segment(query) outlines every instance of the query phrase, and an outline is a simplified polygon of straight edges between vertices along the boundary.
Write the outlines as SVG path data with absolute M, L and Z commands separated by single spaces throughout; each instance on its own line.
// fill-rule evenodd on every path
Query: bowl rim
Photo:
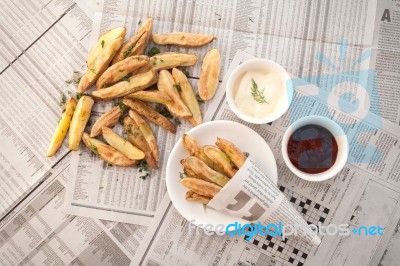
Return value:
M 255 58 L 243 62 L 239 66 L 235 67 L 229 75 L 227 81 L 225 90 L 228 104 L 233 112 L 241 119 L 247 122 L 255 124 L 264 124 L 269 123 L 278 119 L 288 110 L 293 98 L 293 87 L 290 76 L 286 70 L 279 64 L 273 61 L 268 59 L 259 58 Z M 235 87 L 233 85 L 235 82 L 244 72 L 257 67 L 257 65 L 259 69 L 260 64 L 265 68 L 273 68 L 277 70 L 278 76 L 284 80 L 287 97 L 287 105 L 280 105 L 276 111 L 265 116 L 260 118 L 256 118 L 248 115 L 239 110 L 236 106 L 233 99 L 233 91 Z
M 347 162 L 348 154 L 349 149 L 347 136 L 339 124 L 328 118 L 322 116 L 312 115 L 303 117 L 297 120 L 288 127 L 283 136 L 282 141 L 281 149 L 283 158 L 285 163 L 290 170 L 297 176 L 305 180 L 310 181 L 322 181 L 327 180 L 333 177 L 339 173 L 343 168 Z M 295 167 L 290 160 L 288 155 L 287 148 L 288 141 L 293 132 L 299 128 L 306 125 L 310 125 L 310 124 L 322 126 L 331 132 L 334 136 L 337 142 L 338 146 L 338 152 L 336 161 L 332 167 L 326 171 L 316 174 L 310 174 L 302 171 Z

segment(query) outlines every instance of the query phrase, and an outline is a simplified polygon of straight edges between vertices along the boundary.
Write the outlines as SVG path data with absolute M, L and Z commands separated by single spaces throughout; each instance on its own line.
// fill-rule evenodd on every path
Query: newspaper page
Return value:
M 86 48 L 91 30 L 92 20 L 72 1 L 53 1 L 41 2 L 33 1 L 25 4 L 13 1 L 1 2 L 0 29 L 0 82 L 1 86 L 0 109 L 0 183 L 0 219 L 4 216 L 13 206 L 39 184 L 45 177 L 48 170 L 67 154 L 67 149 L 64 144 L 55 157 L 46 158 L 46 150 L 62 110 L 61 103 L 68 94 L 75 94 L 75 87 L 74 80 L 79 74 L 83 68 L 87 52 Z
M 104 265 L 128 265 L 136 251 L 147 227 L 129 224 L 115 223 L 107 221 L 69 215 L 65 214 L 64 203 L 66 192 L 66 185 L 70 178 L 69 156 L 48 173 L 46 181 L 23 201 L 0 224 L 0 265 L 91 265 L 95 264 Z
M 331 4 L 318 1 L 311 1 L 301 4 L 296 1 L 282 1 L 272 2 L 256 1 L 249 3 L 241 1 L 219 1 L 215 3 L 204 1 L 151 1 L 141 2 L 128 0 L 118 1 L 103 0 L 99 4 L 99 12 L 95 16 L 93 26 L 93 42 L 99 34 L 111 28 L 124 25 L 127 29 L 127 36 L 133 35 L 140 24 L 149 16 L 155 17 L 153 32 L 157 33 L 182 31 L 212 34 L 218 38 L 213 43 L 196 49 L 167 46 L 157 46 L 161 52 L 170 51 L 191 52 L 199 56 L 200 60 L 194 67 L 187 67 L 192 85 L 196 88 L 200 70 L 201 59 L 211 47 L 217 47 L 224 57 L 221 78 L 238 48 L 256 56 L 274 60 L 286 68 L 288 72 L 300 77 L 331 71 L 331 69 L 315 59 L 315 51 L 320 51 L 324 58 L 337 58 L 342 55 L 338 44 L 343 43 L 346 47 L 346 63 L 356 61 L 371 45 L 373 37 L 370 29 L 374 26 L 369 17 L 375 17 L 376 2 L 360 1 L 357 6 L 343 0 L 332 9 Z M 179 136 L 188 129 L 184 124 L 175 136 L 153 126 L 162 152 L 160 170 L 150 172 L 151 178 L 144 181 L 137 178 L 140 174 L 134 169 L 120 169 L 116 168 L 100 170 L 93 160 L 87 160 L 90 155 L 83 151 L 78 159 L 78 154 L 73 154 L 73 161 L 77 163 L 77 171 L 73 173 L 73 180 L 68 188 L 67 211 L 72 214 L 143 224 L 149 222 L 166 191 L 163 173 L 168 153 Z M 333 75 L 333 78 L 350 77 L 354 80 L 359 78 L 359 72 L 353 71 L 351 75 L 344 73 L 344 65 L 337 70 L 343 75 Z M 370 64 L 369 58 L 354 67 L 358 69 Z M 127 200 L 127 191 L 133 192 L 133 198 Z M 363 103 L 369 99 L 361 95 L 359 100 Z M 337 14 L 343 14 L 342 19 L 337 23 Z M 322 12 L 326 20 L 320 22 Z M 349 88 L 353 93 L 357 93 L 357 89 Z M 105 110 L 99 107 L 99 113 Z M 335 31 L 327 31 L 332 27 Z M 289 20 L 293 16 L 296 20 Z M 122 196 L 115 192 L 120 191 Z M 153 47 L 153 42 L 148 47 Z
M 307 265 L 377 265 L 383 260 L 388 252 L 393 252 L 398 248 L 398 225 L 400 218 L 399 200 L 400 196 L 399 171 L 400 149 L 399 145 L 400 133 L 397 126 L 372 114 L 368 120 L 362 120 L 358 117 L 330 106 L 334 120 L 351 121 L 352 127 L 343 128 L 349 137 L 350 150 L 356 152 L 356 156 L 349 155 L 349 161 L 342 171 L 332 179 L 322 182 L 308 182 L 295 177 L 285 165 L 280 152 L 282 136 L 286 128 L 291 122 L 291 115 L 295 115 L 294 119 L 308 115 L 327 115 L 327 104 L 323 94 L 310 96 L 307 92 L 315 90 L 315 86 L 296 87 L 296 105 L 292 105 L 287 114 L 270 125 L 250 125 L 240 120 L 233 114 L 225 101 L 222 92 L 217 95 L 220 103 L 209 110 L 205 118 L 231 120 L 243 123 L 255 130 L 268 142 L 275 155 L 278 167 L 278 187 L 309 224 L 321 224 L 326 226 L 332 224 L 348 224 L 350 230 L 365 226 L 378 225 L 385 229 L 383 235 L 373 236 L 351 234 L 346 236 L 334 235 L 321 235 L 322 243 L 317 247 L 290 238 L 285 241 L 278 237 L 264 237 L 258 236 L 248 241 L 246 236 L 229 236 L 207 235 L 201 230 L 195 231 L 192 225 L 180 215 L 166 196 L 133 261 L 133 265 L 140 263 L 144 265 Z M 366 161 L 351 161 L 369 153 L 367 145 L 362 149 L 356 144 L 357 140 L 375 147 L 382 153 L 382 161 L 377 165 L 371 157 Z M 231 68 L 253 57 L 239 51 L 232 63 Z M 362 136 L 350 134 L 351 130 L 362 132 L 367 128 L 373 129 Z M 393 265 L 395 257 L 388 259 L 384 265 Z M 381 127 L 377 126 L 377 121 L 381 121 Z M 386 247 L 391 247 L 387 252 Z

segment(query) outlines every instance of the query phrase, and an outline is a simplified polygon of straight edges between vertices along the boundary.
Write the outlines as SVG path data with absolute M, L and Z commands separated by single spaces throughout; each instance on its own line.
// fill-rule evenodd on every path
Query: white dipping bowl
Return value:
M 282 152 L 283 158 L 286 164 L 291 171 L 297 176 L 305 180 L 310 181 L 323 181 L 328 179 L 334 176 L 340 172 L 345 165 L 347 161 L 348 155 L 348 140 L 346 135 L 342 128 L 336 123 L 330 119 L 325 117 L 319 116 L 308 116 L 300 119 L 294 122 L 286 131 L 283 137 L 282 142 Z M 338 146 L 338 151 L 336 160 L 333 166 L 329 169 L 323 172 L 315 174 L 312 174 L 304 172 L 295 167 L 290 160 L 287 149 L 289 139 L 292 134 L 298 129 L 307 125 L 318 125 L 325 128 L 332 133 L 333 137 L 334 136 Z
M 288 109 L 293 97 L 293 88 L 290 76 L 289 75 L 282 66 L 275 62 L 265 59 L 252 59 L 242 63 L 231 72 L 227 80 L 226 91 L 227 102 L 234 113 L 241 119 L 247 122 L 255 124 L 265 124 L 276 120 L 284 114 Z M 247 71 L 256 71 L 268 73 L 274 72 L 280 79 L 282 83 L 283 97 L 280 104 L 277 105 L 274 111 L 262 117 L 253 117 L 241 111 L 236 105 L 234 100 L 240 80 Z

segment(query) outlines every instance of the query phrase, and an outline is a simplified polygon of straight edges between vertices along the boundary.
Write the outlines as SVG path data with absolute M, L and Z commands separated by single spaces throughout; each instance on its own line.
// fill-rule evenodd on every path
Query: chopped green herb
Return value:
M 103 88 L 107 88 L 111 86 L 112 85 L 106 84 L 104 84 L 102 88 L 105 89 Z
M 65 105 L 66 101 L 66 97 L 63 93 L 60 100 L 60 106 L 61 106 Z
M 184 40 L 185 36 L 183 34 L 180 39 L 180 40 Z
M 90 71 L 94 73 L 95 75 L 96 73 L 95 69 L 91 68 L 90 67 Z
M 120 116 L 119 121 L 120 125 L 124 126 L 122 125 L 124 125 L 123 122 L 123 116 Z
M 140 179 L 145 180 L 149 177 L 150 177 L 150 174 L 147 172 L 145 175 L 139 176 Z
M 154 67 L 156 65 L 156 61 L 153 61 L 152 65 L 153 64 Z
M 148 52 L 148 56 L 151 57 L 155 55 L 160 53 L 160 50 L 156 47 L 152 47 Z
M 133 132 L 132 129 L 132 125 L 129 124 L 128 127 L 128 129 L 126 130 L 128 134 L 133 135 L 135 137 L 136 137 L 138 133 L 137 132 Z
M 132 77 L 132 73 L 128 73 L 127 75 L 122 78 L 122 80 L 127 81 L 129 81 L 130 77 Z
M 172 114 L 162 105 L 158 104 L 160 105 L 156 105 L 156 108 L 155 108 L 157 112 L 158 112 L 164 116 L 171 119 L 173 118 Z
M 102 39 L 101 44 L 102 48 L 104 48 L 105 41 L 103 40 Z
M 98 154 L 98 149 L 95 145 L 91 143 L 91 150 L 96 154 Z
M 251 82 L 252 80 L 251 95 L 252 95 L 254 100 L 259 103 L 261 104 L 268 103 L 266 100 L 264 95 L 263 94 L 263 93 L 265 89 L 261 91 L 258 88 L 258 86 L 254 79 L 252 77 Z
M 160 62 L 164 62 L 165 61 L 161 58 L 160 57 Z
M 181 84 L 174 84 L 173 86 L 176 88 L 178 92 L 181 92 L 182 90 L 181 86 L 179 85 Z
M 76 95 L 77 100 L 78 100 L 83 96 L 88 96 L 88 94 L 86 93 L 82 93 L 78 92 Z
M 119 102 L 114 105 L 119 107 L 121 112 L 121 116 L 125 114 L 129 109 L 124 103 L 120 101 L 121 102 Z
M 130 56 L 134 47 L 135 47 L 136 43 L 132 43 L 134 44 L 129 45 L 127 49 L 123 52 L 123 57 L 126 58 Z
M 143 172 L 144 171 L 148 172 L 149 168 L 148 170 L 148 166 L 146 162 L 145 161 L 141 161 L 138 165 L 139 172 Z
M 180 179 L 186 178 L 187 177 L 186 173 L 182 172 L 180 172 Z

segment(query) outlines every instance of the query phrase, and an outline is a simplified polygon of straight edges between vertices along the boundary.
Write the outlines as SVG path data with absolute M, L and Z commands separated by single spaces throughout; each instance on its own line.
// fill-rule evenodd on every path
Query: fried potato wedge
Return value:
M 130 166 L 137 164 L 138 161 L 127 158 L 127 157 L 116 149 L 111 146 L 106 144 L 103 142 L 99 140 L 94 138 L 90 138 L 89 134 L 85 132 L 83 135 L 82 139 L 85 144 L 88 148 L 102 159 L 108 163 L 112 165 L 125 167 Z
M 94 100 L 89 96 L 82 96 L 79 100 L 76 106 L 75 111 L 70 124 L 68 141 L 69 149 L 74 150 L 78 150 L 79 146 L 85 127 L 89 119 L 94 102 Z
M 114 40 L 113 40 L 106 46 L 104 48 L 101 52 L 88 67 L 85 74 L 82 77 L 79 82 L 77 91 L 81 93 L 85 91 L 94 84 L 97 80 L 106 70 L 109 64 L 117 51 L 120 47 L 124 38 L 120 37 Z
M 154 42 L 161 45 L 165 45 L 169 44 L 174 45 L 188 47 L 197 47 L 205 45 L 213 41 L 216 37 L 212 35 L 201 34 L 197 34 L 184 32 L 174 32 L 176 33 L 157 34 L 153 34 L 152 37 L 153 42 Z
M 94 61 L 109 43 L 114 40 L 120 38 L 124 39 L 126 32 L 126 28 L 124 27 L 117 27 L 119 28 L 115 28 L 103 33 L 98 39 L 96 43 L 90 51 L 88 55 L 87 62 L 87 66 L 88 66 L 92 65 Z
M 144 73 L 138 74 L 134 76 L 129 78 L 129 80 L 125 81 L 121 81 L 117 83 L 110 87 L 98 90 L 92 92 L 92 96 L 97 99 L 106 100 L 114 99 L 120 97 L 127 95 L 136 91 L 142 90 L 149 87 L 157 82 L 157 73 L 151 70 Z
M 144 54 L 145 47 L 146 47 L 150 39 L 152 33 L 153 23 L 153 18 L 149 17 L 139 28 L 136 34 L 123 44 L 117 53 L 112 62 L 113 65 L 122 60 L 131 56 L 136 55 L 140 55 Z
M 227 176 L 231 178 L 232 177 L 236 174 L 237 170 L 235 167 L 233 167 L 232 163 L 229 157 L 217 147 L 209 145 L 203 146 L 203 150 L 206 156 L 212 160 L 218 167 L 218 168 L 223 170 L 223 171 Z
M 195 94 L 191 85 L 185 74 L 180 70 L 176 68 L 172 68 L 172 75 L 175 82 L 177 88 L 179 88 L 179 93 L 182 99 L 185 104 L 189 109 L 192 114 L 192 117 L 188 118 L 189 123 L 194 126 L 198 125 L 202 123 L 202 116 L 199 104 L 196 98 Z
M 119 107 L 115 107 L 103 113 L 96 121 L 92 127 L 90 134 L 90 137 L 95 137 L 101 134 L 103 132 L 101 131 L 103 126 L 110 127 L 114 126 L 118 121 L 121 115 L 121 111 Z
M 58 123 L 53 134 L 52 138 L 47 151 L 47 156 L 49 157 L 54 156 L 57 151 L 58 151 L 66 135 L 77 104 L 75 99 L 74 98 L 70 98 L 65 104 L 64 106 L 64 110 Z
M 191 172 L 195 174 L 198 177 L 202 179 L 207 181 L 212 182 L 222 187 L 229 181 L 228 177 L 216 171 L 211 168 L 201 160 L 199 158 L 192 156 L 190 156 L 185 159 L 181 160 L 181 164 Z
M 168 94 L 165 92 L 157 90 L 145 90 L 141 91 L 138 91 L 130 94 L 126 96 L 125 97 L 144 101 L 158 103 L 165 105 L 173 104 L 172 103 L 172 101 Z
M 191 117 L 193 115 L 192 114 L 189 109 L 185 104 L 180 96 L 178 91 L 178 87 L 169 71 L 165 70 L 161 70 L 159 73 L 159 79 L 157 83 L 157 85 L 159 90 L 167 93 L 171 99 L 173 104 L 169 104 L 166 106 L 171 113 L 175 116 L 181 118 Z
M 193 54 L 189 54 L 173 52 L 166 52 L 164 53 L 160 53 L 150 58 L 151 63 L 153 67 L 153 70 L 160 70 L 171 69 L 175 67 L 182 66 L 190 66 L 196 64 L 198 58 L 197 56 Z
M 204 100 L 208 100 L 212 98 L 215 94 L 219 84 L 219 76 L 221 68 L 221 57 L 218 49 L 214 48 L 207 52 L 203 60 L 200 76 L 198 83 L 198 87 L 199 93 L 200 98 Z
M 246 157 L 243 152 L 241 152 L 239 148 L 238 148 L 231 142 L 227 140 L 221 138 L 217 138 L 217 142 L 215 143 L 231 160 L 236 167 L 239 168 L 243 165 L 247 158 Z
M 136 112 L 132 110 L 129 110 L 129 115 L 134 121 L 139 128 L 143 135 L 146 141 L 150 148 L 153 157 L 158 163 L 159 161 L 159 157 L 157 141 L 151 128 L 147 122 Z
M 207 156 L 204 152 L 204 151 L 197 141 L 192 137 L 190 135 L 184 134 L 182 138 L 184 148 L 188 151 L 190 155 L 194 156 L 200 159 L 210 167 L 211 167 L 214 165 L 213 161 L 209 158 Z
M 131 75 L 132 72 L 146 65 L 150 66 L 150 62 L 149 57 L 142 55 L 135 56 L 129 57 L 113 65 L 106 70 L 98 79 L 96 83 L 96 89 L 101 89 L 113 84 L 121 80 L 125 77 L 129 77 L 126 75 Z
M 135 123 L 131 117 L 127 116 L 123 119 L 123 126 L 128 136 L 129 141 L 134 145 L 144 152 L 145 156 L 145 160 L 149 167 L 153 169 L 158 169 L 157 163 L 152 155 L 151 150 L 145 138 L 139 128 Z
M 139 149 L 133 145 L 128 141 L 114 132 L 113 130 L 109 128 L 104 126 L 103 128 L 102 126 L 102 134 L 107 143 L 119 151 L 123 154 L 130 159 L 135 160 L 140 160 L 144 158 L 145 156 L 144 152 Z
M 193 191 L 190 190 L 186 192 L 185 197 L 186 200 L 191 201 L 199 202 L 203 204 L 208 204 L 211 199 L 211 197 L 204 196 L 197 193 Z
M 203 196 L 213 198 L 221 189 L 222 188 L 214 184 L 200 179 L 192 178 L 184 178 L 180 180 L 180 183 L 189 189 L 198 194 Z
M 138 100 L 128 99 L 123 99 L 123 103 L 131 109 L 135 111 L 155 124 L 165 129 L 170 132 L 175 134 L 176 132 L 176 126 L 167 118 L 149 106 L 143 102 Z

